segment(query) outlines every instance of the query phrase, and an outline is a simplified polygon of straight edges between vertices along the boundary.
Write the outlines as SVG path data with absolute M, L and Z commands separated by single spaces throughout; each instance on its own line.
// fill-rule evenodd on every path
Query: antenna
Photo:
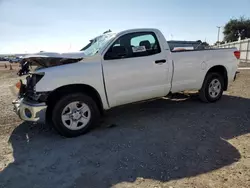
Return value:
M 171 40 L 173 40 L 173 34 L 169 35 L 171 36 Z

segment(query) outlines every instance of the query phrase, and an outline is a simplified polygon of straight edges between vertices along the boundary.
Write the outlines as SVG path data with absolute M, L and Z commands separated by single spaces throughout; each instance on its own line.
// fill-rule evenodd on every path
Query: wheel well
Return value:
M 210 70 L 206 73 L 209 74 L 207 73 L 212 73 L 212 72 L 220 74 L 223 78 L 224 80 L 224 91 L 226 91 L 228 87 L 228 76 L 227 71 L 225 67 L 221 65 L 216 65 L 218 66 L 215 66 L 209 69 Z
M 92 98 L 96 103 L 101 114 L 102 112 L 103 114 L 103 106 L 101 98 L 98 92 L 92 87 L 88 85 L 82 84 L 71 84 L 73 85 L 68 85 L 60 87 L 50 93 L 48 97 L 46 102 L 51 111 L 53 107 L 59 99 L 68 94 L 75 92 L 80 92 L 85 94 Z

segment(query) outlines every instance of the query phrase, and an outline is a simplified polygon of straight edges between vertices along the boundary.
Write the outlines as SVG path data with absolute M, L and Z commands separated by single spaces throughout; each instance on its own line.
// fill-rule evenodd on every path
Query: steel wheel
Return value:
M 217 101 L 222 97 L 224 88 L 224 84 L 225 82 L 223 77 L 221 74 L 214 72 L 210 72 L 212 73 L 208 73 L 205 78 L 201 89 L 199 91 L 199 95 L 200 99 L 204 102 L 215 102 Z
M 89 122 L 91 117 L 91 111 L 88 105 L 84 103 L 79 101 L 75 101 L 68 104 L 63 110 L 61 116 L 62 124 L 63 122 L 64 126 L 71 130 L 77 130 L 81 129 L 86 126 Z
M 210 82 L 208 90 L 209 92 L 210 97 L 214 98 L 219 97 L 217 96 L 221 93 L 222 85 L 221 87 L 221 82 L 216 78 L 214 79 Z

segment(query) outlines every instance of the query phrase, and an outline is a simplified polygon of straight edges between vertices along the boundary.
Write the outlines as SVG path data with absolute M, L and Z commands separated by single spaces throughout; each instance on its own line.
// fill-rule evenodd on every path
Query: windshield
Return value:
M 116 35 L 115 33 L 108 33 L 101 35 L 97 37 L 90 41 L 91 42 L 79 51 L 83 51 L 85 55 L 90 56 L 91 56 L 97 53 L 100 49 L 104 47 L 106 43 Z

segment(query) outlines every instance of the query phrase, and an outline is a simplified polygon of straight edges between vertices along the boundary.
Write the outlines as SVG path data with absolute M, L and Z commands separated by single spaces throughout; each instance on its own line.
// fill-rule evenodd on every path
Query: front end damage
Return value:
M 84 58 L 70 58 L 52 57 L 30 57 L 28 58 L 24 58 L 20 61 L 21 67 L 21 71 L 20 69 L 19 72 L 27 72 L 28 74 L 28 71 L 22 69 L 27 69 L 26 66 L 22 66 L 23 64 L 28 63 L 30 67 L 35 67 L 35 70 L 38 70 L 42 68 L 45 68 L 57 66 L 74 63 L 76 63 L 82 60 Z
M 14 107 L 14 111 L 17 113 L 20 118 L 21 119 L 25 121 L 31 121 L 35 122 L 40 121 L 45 122 L 45 117 L 47 106 L 45 103 L 38 103 L 33 101 L 29 102 L 22 98 L 15 100 L 12 103 Z
M 26 77 L 25 83 L 21 80 L 16 84 L 16 88 L 12 88 L 13 93 L 14 91 L 18 95 L 17 99 L 12 102 L 13 106 L 14 106 L 14 110 L 22 120 L 29 121 L 44 121 L 46 109 L 47 108 L 46 101 L 48 94 L 48 92 L 39 92 L 39 93 L 35 91 L 35 86 L 44 75 L 44 73 L 33 73 Z
M 59 66 L 72 63 L 76 63 L 82 60 L 84 55 L 81 53 L 74 54 L 70 54 L 60 54 L 40 55 L 42 54 L 36 55 L 31 55 L 23 57 L 21 63 L 28 61 L 32 66 L 35 66 L 35 72 L 30 72 L 28 76 L 24 80 L 20 80 L 11 90 L 17 95 L 17 99 L 12 102 L 13 106 L 14 106 L 14 110 L 22 120 L 29 121 L 44 121 L 47 105 L 46 103 L 49 92 L 36 92 L 36 85 L 46 74 L 41 70 L 50 67 Z

